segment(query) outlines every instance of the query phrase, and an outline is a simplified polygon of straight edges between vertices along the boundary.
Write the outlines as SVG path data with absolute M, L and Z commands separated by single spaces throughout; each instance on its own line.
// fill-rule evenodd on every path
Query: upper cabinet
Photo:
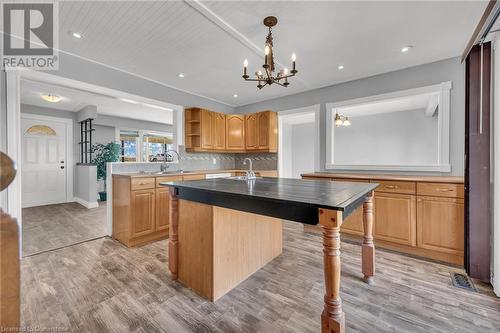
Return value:
M 217 113 L 214 112 L 214 137 L 215 143 L 214 141 L 215 149 L 218 150 L 225 150 L 226 148 L 226 116 L 225 114 Z
M 198 108 L 189 108 L 185 110 L 185 133 L 186 151 L 197 152 L 209 151 L 230 152 L 277 152 L 278 140 L 277 113 L 270 111 L 265 111 L 247 115 L 228 115 Z
M 245 151 L 245 115 L 226 115 L 226 126 L 225 130 L 226 140 L 226 151 Z
M 247 151 L 256 150 L 258 149 L 257 124 L 257 114 L 251 114 L 245 116 L 245 148 Z
M 257 112 L 257 116 L 258 150 L 261 151 L 277 152 L 278 144 L 278 130 L 277 113 L 270 111 Z

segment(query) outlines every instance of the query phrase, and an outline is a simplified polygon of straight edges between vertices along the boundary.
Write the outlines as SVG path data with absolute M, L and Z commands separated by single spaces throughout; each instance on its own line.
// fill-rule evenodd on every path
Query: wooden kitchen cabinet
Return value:
M 277 113 L 270 111 L 265 111 L 257 113 L 258 135 L 258 150 L 260 151 L 277 152 L 278 144 L 278 134 Z
M 375 206 L 375 211 L 374 238 L 399 244 L 416 246 L 416 203 L 414 195 L 390 193 L 375 192 L 374 202 Z
M 433 259 L 459 265 L 463 265 L 464 251 L 464 192 L 463 177 L 419 176 L 362 174 L 319 173 L 303 174 L 303 179 L 312 179 L 329 181 L 368 182 L 380 184 L 375 190 L 374 201 L 374 228 L 373 233 L 376 246 L 414 255 Z M 363 234 L 363 216 L 362 210 L 351 213 L 344 221 L 340 231 L 348 237 L 359 239 Z M 304 227 L 308 231 L 316 231 L 315 227 Z
M 155 226 L 157 231 L 166 230 L 168 233 L 169 223 L 169 202 L 170 204 L 169 187 L 160 187 L 156 189 L 155 197 L 156 199 L 156 207 Z
M 248 151 L 271 152 L 277 152 L 278 146 L 278 134 L 277 113 L 270 111 L 263 111 L 245 116 L 245 127 L 246 131 L 245 148 Z
M 257 114 L 251 114 L 245 116 L 245 147 L 246 151 L 257 150 L 259 146 L 258 143 L 258 133 L 257 118 Z
M 226 115 L 226 151 L 245 151 L 245 115 Z
M 215 149 L 215 113 L 207 110 L 201 110 L 201 148 L 209 150 Z
M 245 115 L 228 115 L 199 108 L 187 108 L 185 111 L 185 141 L 186 151 L 193 152 L 208 152 L 212 151 L 225 152 L 277 152 L 278 140 L 278 134 L 277 113 L 270 111 L 266 111 Z
M 418 246 L 425 249 L 458 255 L 463 255 L 464 247 L 464 200 L 460 198 L 432 197 L 424 196 L 419 196 L 417 200 L 418 234 Z
M 214 137 L 214 147 L 216 150 L 220 150 L 222 151 L 226 149 L 226 118 L 225 114 L 218 113 L 214 113 L 214 133 L 213 131 Z
M 113 230 L 112 237 L 129 247 L 140 245 L 153 241 L 163 239 L 168 237 L 169 213 L 168 214 L 169 202 L 168 188 L 158 184 L 161 182 L 182 180 L 183 176 L 140 177 L 133 177 L 113 175 L 113 194 L 112 199 L 113 221 Z
M 150 234 L 155 231 L 155 189 L 148 189 L 146 190 L 133 190 L 131 196 L 131 216 L 132 220 L 131 227 L 131 237 L 138 237 Z

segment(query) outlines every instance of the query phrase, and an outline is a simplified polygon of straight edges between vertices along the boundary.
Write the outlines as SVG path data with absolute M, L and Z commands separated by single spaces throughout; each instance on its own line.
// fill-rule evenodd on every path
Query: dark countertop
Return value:
M 281 178 L 260 178 L 248 183 L 242 180 L 222 179 L 211 179 L 182 182 L 174 182 L 160 183 L 160 185 L 176 187 L 177 196 L 181 199 L 199 202 L 211 205 L 276 217 L 309 224 L 318 224 L 318 209 L 322 208 L 343 211 L 345 217 L 357 208 L 364 200 L 367 195 L 376 188 L 379 184 L 369 183 L 327 182 L 320 180 L 308 180 Z

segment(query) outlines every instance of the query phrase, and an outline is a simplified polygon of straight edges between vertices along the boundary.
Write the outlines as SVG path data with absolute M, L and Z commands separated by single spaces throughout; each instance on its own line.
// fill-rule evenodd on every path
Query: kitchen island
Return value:
M 281 219 L 312 225 L 321 224 L 323 233 L 325 293 L 322 317 L 322 332 L 344 332 L 345 323 L 340 294 L 341 261 L 340 254 L 340 229 L 343 219 L 363 204 L 364 215 L 364 235 L 362 247 L 362 272 L 364 280 L 369 284 L 373 283 L 375 267 L 375 251 L 372 234 L 373 212 L 373 191 L 379 185 L 366 183 L 330 182 L 280 178 L 261 178 L 253 180 L 229 179 L 225 178 L 178 182 L 160 183 L 170 187 L 169 269 L 173 277 L 186 285 L 202 296 L 213 301 L 220 297 L 281 253 L 282 241 Z

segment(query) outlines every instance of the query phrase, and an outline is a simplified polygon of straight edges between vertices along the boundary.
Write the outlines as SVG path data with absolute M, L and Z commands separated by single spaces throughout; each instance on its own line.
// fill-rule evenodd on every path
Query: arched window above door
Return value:
M 35 135 L 39 135 L 56 136 L 56 134 L 55 130 L 48 126 L 44 125 L 34 125 L 32 126 L 26 130 L 26 134 Z

